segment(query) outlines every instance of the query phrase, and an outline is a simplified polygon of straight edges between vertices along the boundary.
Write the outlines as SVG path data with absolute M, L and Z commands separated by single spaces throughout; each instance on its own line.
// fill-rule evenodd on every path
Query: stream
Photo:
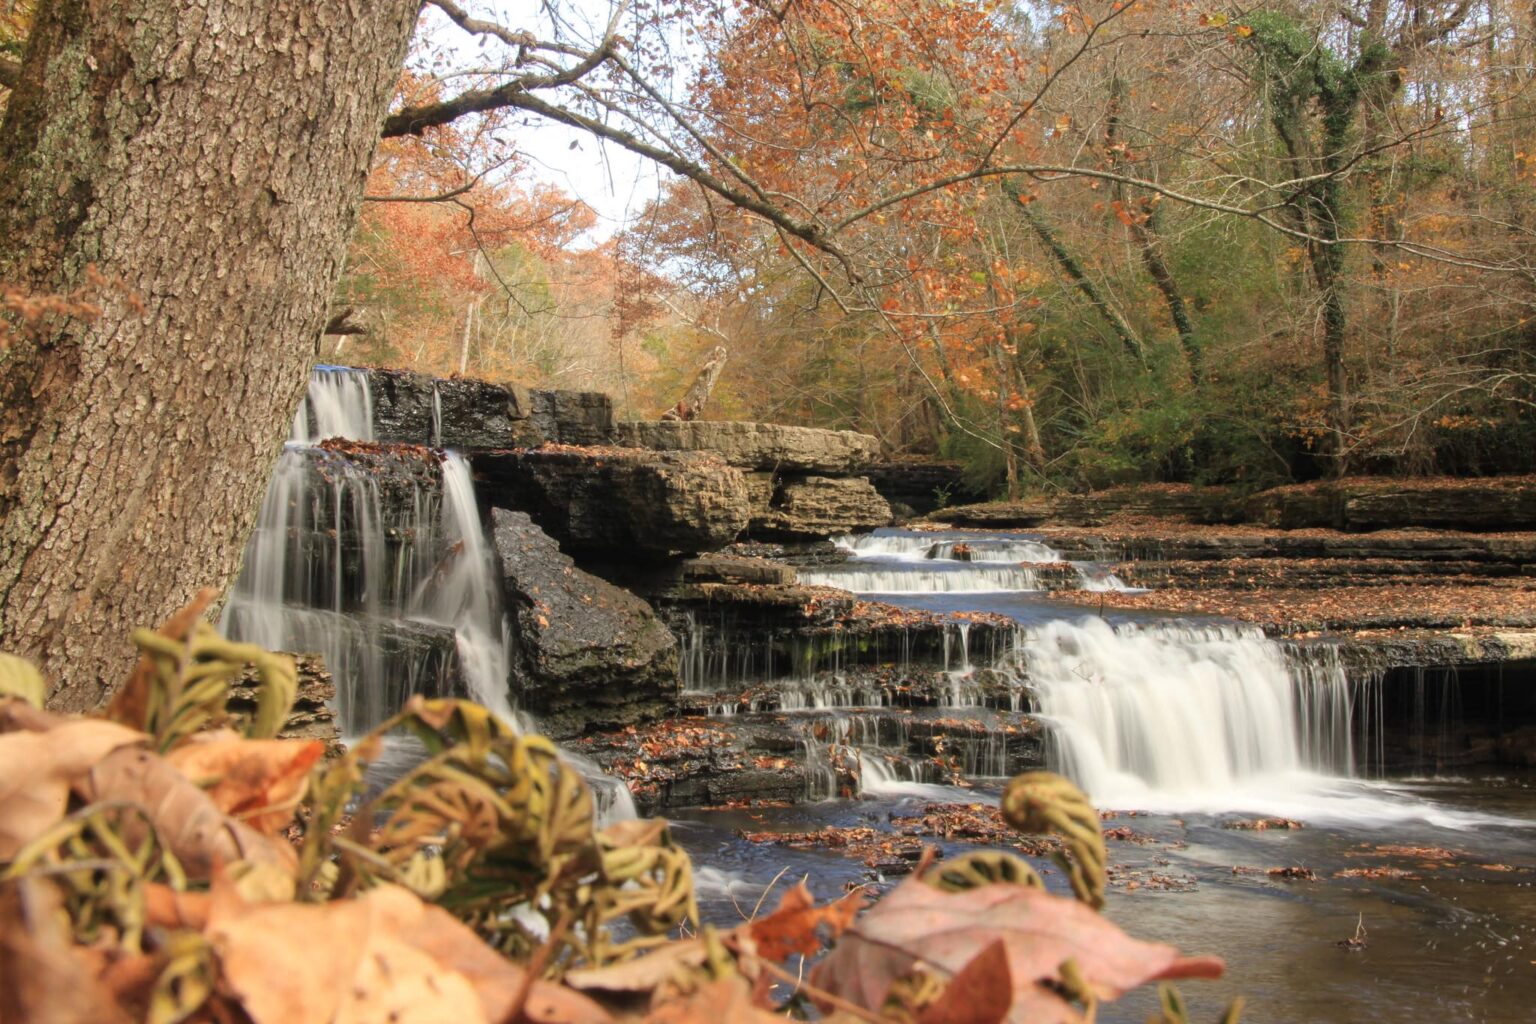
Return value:
M 1356 721 L 1357 705 L 1373 696 L 1326 659 L 1305 658 L 1249 627 L 1231 623 L 1088 614 L 1036 588 L 1027 566 L 994 564 L 1021 560 L 1046 564 L 1056 557 L 1037 537 L 884 530 L 843 541 L 853 556 L 843 565 L 800 576 L 806 582 L 856 586 L 872 599 L 942 612 L 981 611 L 1004 614 L 1019 622 L 1022 682 L 1048 726 L 1048 765 L 1074 779 L 1110 817 L 1105 829 L 1129 828 L 1131 839 L 1110 839 L 1111 890 L 1106 913 L 1134 936 L 1174 943 L 1189 954 L 1222 954 L 1229 966 L 1223 981 L 1182 985 L 1194 1020 L 1214 1020 L 1236 994 L 1247 999 L 1244 1021 L 1531 1021 L 1536 1011 L 1536 775 L 1476 773 L 1434 778 L 1366 778 L 1368 732 Z M 890 817 L 914 815 L 928 802 L 996 802 L 1002 779 L 976 778 L 968 788 L 868 778 L 859 798 L 753 810 L 697 811 L 678 816 L 679 835 L 700 864 L 705 913 L 722 924 L 740 920 L 782 869 L 826 899 L 870 878 L 862 863 L 830 852 L 747 843 L 737 833 L 863 826 L 888 829 Z M 1104 1021 L 1141 1021 L 1155 1008 L 1147 993 L 1101 1008 Z M 1303 828 L 1239 829 L 1225 826 L 1257 817 L 1297 820 Z M 1304 868 L 1311 881 L 1270 876 L 1279 868 Z M 972 561 L 941 563 L 963 542 Z M 1084 564 L 1083 579 L 1106 581 L 1101 569 Z M 939 841 L 947 856 L 976 847 Z M 1364 948 L 1344 948 L 1360 926 Z M 1047 881 L 1065 892 L 1059 873 Z

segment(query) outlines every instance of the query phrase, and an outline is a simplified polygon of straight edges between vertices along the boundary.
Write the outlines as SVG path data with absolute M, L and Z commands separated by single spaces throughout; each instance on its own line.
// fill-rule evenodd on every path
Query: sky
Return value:
M 614 235 L 656 195 L 671 173 L 615 145 L 603 143 L 585 132 L 532 117 L 518 131 L 516 144 L 527 158 L 528 174 L 533 180 L 551 183 L 587 203 L 599 216 L 598 226 L 588 235 L 594 243 Z M 470 0 L 466 4 L 471 13 L 512 29 L 525 29 L 545 38 L 554 35 L 551 17 L 554 0 Z M 560 35 L 571 42 L 590 42 L 600 38 L 614 8 L 610 0 L 559 0 L 558 9 L 562 24 Z M 478 42 L 439 17 L 429 23 L 433 38 L 463 56 L 466 65 L 473 65 L 482 55 Z

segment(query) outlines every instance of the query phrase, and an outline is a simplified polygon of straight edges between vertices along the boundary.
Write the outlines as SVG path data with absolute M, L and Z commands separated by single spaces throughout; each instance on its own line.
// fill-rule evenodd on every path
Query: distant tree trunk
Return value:
M 1145 363 L 1146 355 L 1142 340 L 1127 320 L 1108 300 L 1088 276 L 1077 259 L 1067 249 L 1049 223 L 1029 205 L 1020 205 L 1019 209 L 1026 223 L 1061 271 L 1096 310 L 1129 353 L 1139 361 Z
M 679 401 L 662 415 L 663 420 L 691 421 L 700 417 L 704 411 L 726 363 L 728 352 L 724 346 L 717 346 L 712 351 L 709 359 L 701 366 L 692 383 Z
M 1190 384 L 1199 386 L 1203 373 L 1203 361 L 1186 304 L 1172 271 L 1163 255 L 1156 221 L 1158 206 L 1155 202 L 1142 201 L 1140 212 L 1131 209 L 1125 185 L 1117 182 L 1115 190 L 1128 230 L 1138 247 L 1144 265 L 1163 296 L 1185 355 Z M 1120 108 L 1124 93 L 1124 83 L 1118 74 L 1111 78 L 1108 116 L 1105 133 L 1112 168 L 1120 171 L 1125 144 L 1123 136 Z
M 0 354 L 0 646 L 37 660 L 55 684 L 49 703 L 68 710 L 93 706 L 131 666 L 130 627 L 156 623 L 205 585 L 225 586 L 235 573 L 281 438 L 304 383 L 339 272 L 384 114 L 417 17 L 419 0 L 186 0 L 57 0 L 42 5 L 0 135 L 0 278 L 37 294 L 71 293 L 97 268 L 112 282 L 99 320 L 51 320 L 43 333 Z

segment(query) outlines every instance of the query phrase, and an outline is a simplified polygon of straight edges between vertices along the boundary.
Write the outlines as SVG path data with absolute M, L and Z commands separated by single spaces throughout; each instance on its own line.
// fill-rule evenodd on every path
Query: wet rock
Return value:
M 888 525 L 892 519 L 890 506 L 869 481 L 859 477 L 843 478 L 819 476 L 786 477 L 779 481 L 766 507 L 759 500 L 754 506 L 749 531 L 754 539 L 800 539 L 821 538 Z
M 806 769 L 791 756 L 799 747 L 782 729 L 766 729 L 751 723 L 689 718 L 632 727 L 585 736 L 570 745 L 594 760 L 607 772 L 626 781 L 642 814 L 654 814 L 675 808 L 764 802 L 785 803 L 805 798 L 807 787 Z
M 522 705 L 541 716 L 541 727 L 558 737 L 660 717 L 674 706 L 678 690 L 677 649 L 674 637 L 645 601 L 575 567 L 571 559 L 525 513 L 492 509 L 493 540 L 501 563 L 505 604 L 516 622 L 517 682 Z
M 717 550 L 733 541 L 748 522 L 750 512 L 743 475 L 714 455 L 692 452 L 654 452 L 635 449 L 563 447 L 471 452 L 470 457 L 482 499 L 488 504 L 526 512 L 570 553 L 649 558 Z
M 633 421 L 616 424 L 614 435 L 617 444 L 668 451 L 709 451 L 718 453 L 732 466 L 751 470 L 846 473 L 875 458 L 878 451 L 878 439 L 862 433 L 772 424 L 704 421 Z
M 404 370 L 368 369 L 375 436 L 378 440 L 423 443 L 456 448 L 532 446 L 547 443 L 600 444 L 608 441 L 613 427 L 611 399 L 602 393 L 538 390 L 465 378 L 435 378 Z

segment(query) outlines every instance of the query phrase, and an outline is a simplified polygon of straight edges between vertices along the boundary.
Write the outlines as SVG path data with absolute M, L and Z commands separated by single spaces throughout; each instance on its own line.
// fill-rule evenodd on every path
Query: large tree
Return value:
M 31 295 L 72 294 L 95 287 L 101 316 L 49 318 L 36 333 L 14 333 L 0 365 L 0 643 L 39 662 L 55 681 L 54 703 L 71 709 L 93 705 L 127 667 L 129 628 L 158 621 L 207 583 L 223 583 L 235 572 L 278 441 L 299 396 L 361 197 L 361 190 L 417 16 L 418 0 L 198 0 L 56 0 L 40 8 L 0 134 L 0 279 Z

